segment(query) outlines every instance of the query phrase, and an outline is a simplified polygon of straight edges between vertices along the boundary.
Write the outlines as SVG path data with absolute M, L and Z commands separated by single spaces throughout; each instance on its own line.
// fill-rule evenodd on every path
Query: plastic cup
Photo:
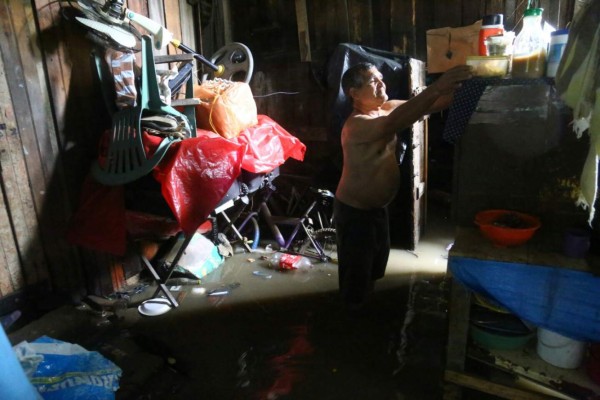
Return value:
M 566 230 L 564 235 L 563 252 L 567 257 L 576 258 L 584 258 L 587 256 L 590 246 L 590 232 L 584 229 L 573 228 Z

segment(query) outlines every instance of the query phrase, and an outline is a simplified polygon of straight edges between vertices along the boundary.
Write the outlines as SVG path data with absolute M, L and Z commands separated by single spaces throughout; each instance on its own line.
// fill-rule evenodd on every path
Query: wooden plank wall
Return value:
M 119 288 L 132 273 L 126 270 L 128 260 L 77 248 L 68 244 L 64 238 L 70 218 L 77 206 L 83 181 L 96 154 L 98 135 L 111 123 L 95 85 L 90 55 L 94 45 L 86 36 L 86 31 L 61 16 L 61 8 L 68 3 L 48 0 L 1 0 L 0 5 L 0 22 L 3 28 L 0 43 L 0 281 L 0 315 L 19 297 L 49 292 L 108 294 Z M 184 0 L 164 1 L 129 0 L 128 5 L 132 10 L 146 16 L 158 17 L 178 37 L 194 40 L 194 20 L 189 17 L 191 6 Z M 182 15 L 186 17 L 182 25 Z
M 64 172 L 60 160 L 60 153 L 54 116 L 61 108 L 52 109 L 43 64 L 35 13 L 28 1 L 3 1 L 0 5 L 0 18 L 3 29 L 0 44 L 2 59 L 2 73 L 0 77 L 0 164 L 3 205 L 0 221 L 1 248 L 0 267 L 1 272 L 0 297 L 11 296 L 26 287 L 35 287 L 47 290 L 59 288 L 69 290 L 78 287 L 81 277 L 76 251 L 61 240 L 70 203 L 66 194 Z
M 449 26 L 455 27 L 473 24 L 487 14 L 501 13 L 505 16 L 505 29 L 518 31 L 527 0 L 331 0 L 326 2 L 315 0 L 299 0 L 294 3 L 297 10 L 299 3 L 304 3 L 306 7 L 313 62 L 324 63 L 338 43 L 350 42 L 408 55 L 425 61 L 426 55 L 425 32 L 429 29 Z M 248 43 L 258 56 L 286 58 L 298 51 L 297 27 L 293 13 L 286 12 L 289 2 L 284 0 L 230 0 L 234 30 L 233 40 Z M 571 18 L 575 0 L 540 0 L 545 19 L 557 28 L 564 28 Z
M 294 4 L 288 0 L 229 0 L 232 18 L 233 40 L 245 43 L 252 50 L 255 61 L 255 71 L 251 86 L 255 95 L 259 112 L 269 115 L 307 143 L 307 161 L 301 164 L 292 162 L 285 167 L 295 173 L 314 174 L 319 172 L 323 162 L 334 162 L 333 170 L 339 169 L 339 147 L 335 133 L 329 130 L 330 90 L 326 84 L 329 57 L 339 43 L 348 42 L 406 55 L 426 62 L 426 30 L 446 26 L 455 27 L 473 24 L 487 14 L 504 13 L 506 30 L 520 31 L 520 19 L 527 4 L 526 0 L 370 0 L 295 0 Z M 565 27 L 571 17 L 568 11 L 573 8 L 574 0 L 540 0 L 547 20 L 558 28 Z M 296 10 L 306 8 L 306 15 L 298 26 L 292 9 L 294 5 Z M 310 54 L 310 63 L 305 57 Z
M 3 29 L 0 44 L 0 221 L 0 300 L 31 287 L 41 286 L 54 291 L 75 291 L 82 287 L 96 294 L 106 294 L 120 287 L 137 270 L 128 270 L 127 260 L 71 247 L 63 239 L 69 220 L 77 206 L 83 181 L 95 156 L 98 136 L 110 123 L 94 80 L 89 56 L 93 47 L 84 30 L 61 16 L 61 7 L 68 3 L 49 0 L 1 0 L 0 19 Z M 210 10 L 209 1 L 177 0 L 129 0 L 128 5 L 132 10 L 162 23 L 193 49 L 211 48 L 228 36 L 249 46 L 255 57 L 255 74 L 251 83 L 259 111 L 270 116 L 308 144 L 309 148 L 305 163 L 290 163 L 290 167 L 308 175 L 318 173 L 324 162 L 339 162 L 329 136 L 328 119 L 329 92 L 326 83 L 328 57 L 339 43 L 350 42 L 405 54 L 425 61 L 425 31 L 430 28 L 471 24 L 486 14 L 499 12 L 505 14 L 507 29 L 517 28 L 526 1 L 519 0 L 228 0 L 219 15 L 230 15 L 231 19 L 211 26 L 222 26 L 221 38 L 198 29 L 200 9 Z M 567 24 L 575 0 L 541 0 L 546 17 L 559 28 Z M 302 15 L 300 28 L 295 18 Z

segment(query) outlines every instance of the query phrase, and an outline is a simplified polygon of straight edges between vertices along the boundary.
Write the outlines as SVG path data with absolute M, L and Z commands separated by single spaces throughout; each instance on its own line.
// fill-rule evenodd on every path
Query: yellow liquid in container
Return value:
M 546 56 L 546 51 L 541 50 L 534 53 L 523 55 L 514 55 L 512 62 L 512 78 L 539 78 L 545 76 Z

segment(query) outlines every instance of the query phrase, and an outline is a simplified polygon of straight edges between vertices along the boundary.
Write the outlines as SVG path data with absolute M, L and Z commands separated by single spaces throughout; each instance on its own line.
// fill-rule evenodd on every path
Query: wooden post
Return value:
M 309 32 L 307 12 L 306 5 L 306 0 L 295 0 L 296 18 L 297 19 L 298 35 L 300 54 L 300 60 L 303 62 L 310 62 L 311 60 L 310 37 Z

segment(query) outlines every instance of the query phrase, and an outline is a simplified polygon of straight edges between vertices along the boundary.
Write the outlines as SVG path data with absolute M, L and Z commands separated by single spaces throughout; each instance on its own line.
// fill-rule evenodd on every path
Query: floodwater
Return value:
M 66 332 L 59 331 L 49 315 L 47 324 L 53 327 L 51 337 L 78 343 L 90 350 L 97 350 L 120 366 L 123 371 L 116 399 L 137 399 L 282 400 L 286 399 L 377 400 L 433 400 L 442 398 L 443 360 L 446 342 L 447 284 L 445 278 L 448 245 L 452 242 L 453 228 L 445 224 L 434 226 L 430 223 L 416 251 L 393 250 L 385 277 L 377 283 L 369 305 L 360 315 L 346 313 L 339 301 L 337 289 L 337 265 L 317 262 L 308 272 L 270 270 L 261 252 L 236 254 L 207 276 L 200 285 L 185 285 L 174 291 L 180 300 L 181 306 L 162 315 L 149 317 L 140 315 L 134 303 L 118 314 L 122 318 L 93 319 L 94 326 L 80 329 L 80 333 L 64 324 Z M 206 296 L 211 289 L 221 289 L 225 294 L 218 296 Z M 93 314 L 81 309 L 68 312 Z M 153 292 L 150 288 L 144 293 L 149 297 Z M 38 324 L 36 332 L 45 334 Z

